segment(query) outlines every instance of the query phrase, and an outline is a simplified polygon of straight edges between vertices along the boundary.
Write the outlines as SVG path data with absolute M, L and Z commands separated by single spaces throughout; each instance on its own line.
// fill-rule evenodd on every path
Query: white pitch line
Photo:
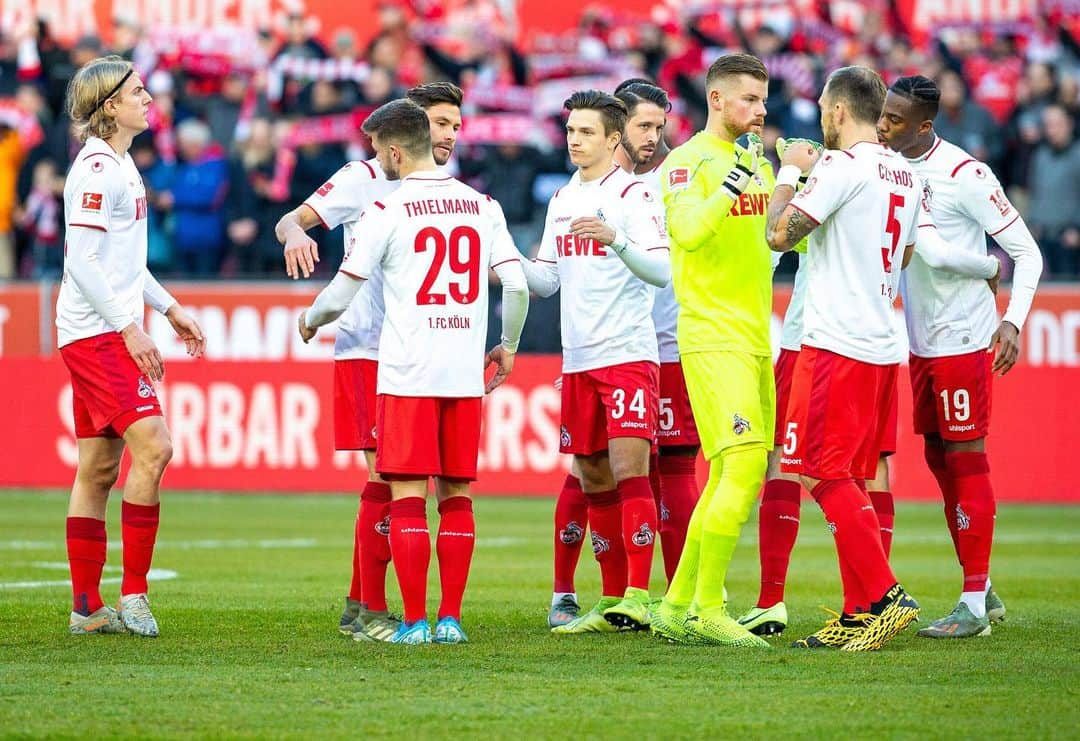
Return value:
M 248 548 L 265 549 L 312 548 L 319 543 L 315 538 L 294 538 L 290 539 L 262 539 L 256 540 L 236 539 L 218 540 L 214 539 L 187 541 L 157 541 L 155 549 L 199 550 L 238 549 Z M 66 547 L 64 541 L 9 540 L 11 541 L 0 541 L 0 550 L 62 550 Z M 122 550 L 122 542 L 115 540 L 109 543 L 109 550 Z
M 7 589 L 61 587 L 70 587 L 71 583 L 69 579 L 63 580 L 53 580 L 31 581 L 0 583 L 0 590 Z M 151 569 L 147 574 L 148 581 L 161 581 L 174 579 L 178 577 L 178 572 L 166 569 Z M 122 577 L 108 577 L 101 580 L 100 584 L 118 584 L 122 582 Z

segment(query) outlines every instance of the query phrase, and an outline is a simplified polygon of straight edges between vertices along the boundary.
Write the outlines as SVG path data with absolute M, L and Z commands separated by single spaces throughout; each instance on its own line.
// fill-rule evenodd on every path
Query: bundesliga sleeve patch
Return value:
M 85 192 L 82 197 L 82 209 L 86 211 L 101 211 L 103 196 L 99 193 Z
M 669 173 L 668 179 L 669 183 L 669 190 L 673 191 L 683 189 L 689 186 L 689 168 L 673 168 Z

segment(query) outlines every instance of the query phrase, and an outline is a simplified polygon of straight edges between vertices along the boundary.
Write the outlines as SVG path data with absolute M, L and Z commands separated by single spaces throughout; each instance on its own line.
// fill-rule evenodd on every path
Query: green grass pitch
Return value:
M 786 648 L 790 640 L 818 628 L 825 616 L 817 605 L 837 606 L 839 587 L 833 546 L 815 505 L 804 499 L 804 524 L 792 563 L 787 601 L 794 622 L 772 651 L 736 651 L 665 645 L 639 633 L 557 639 L 545 625 L 550 585 L 551 500 L 479 499 L 478 544 L 464 610 L 471 645 L 406 647 L 354 643 L 337 635 L 336 625 L 349 576 L 355 497 L 167 494 L 154 567 L 173 578 L 153 582 L 150 590 L 163 635 L 155 641 L 122 636 L 71 637 L 65 629 L 70 602 L 63 539 L 64 493 L 0 492 L 0 736 L 100 737 L 488 737 L 718 737 L 723 734 L 813 737 L 1076 737 L 1080 723 L 1078 676 L 1080 633 L 1080 508 L 1000 506 L 993 568 L 995 585 L 1009 608 L 1008 620 L 988 638 L 943 643 L 916 638 L 914 628 L 876 654 L 807 653 Z M 895 570 L 923 607 L 924 622 L 951 610 L 961 585 L 939 505 L 901 505 L 898 512 L 894 553 Z M 747 526 L 727 584 L 735 613 L 747 608 L 757 592 L 756 523 Z M 583 554 L 577 589 L 586 602 L 596 598 L 600 581 L 590 554 Z M 119 566 L 119 501 L 110 506 L 110 567 Z M 438 576 L 433 564 L 429 605 L 433 610 Z M 103 587 L 107 602 L 117 598 L 118 584 Z

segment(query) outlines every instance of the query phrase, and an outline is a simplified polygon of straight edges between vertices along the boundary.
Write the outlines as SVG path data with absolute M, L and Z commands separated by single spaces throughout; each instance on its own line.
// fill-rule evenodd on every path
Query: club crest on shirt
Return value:
M 929 182 L 924 182 L 922 194 L 922 207 L 928 214 L 931 210 L 931 205 L 933 196 L 933 192 Z
M 684 189 L 689 185 L 689 168 L 673 168 L 669 173 L 668 177 L 669 183 L 669 190 L 674 191 Z
M 592 532 L 591 536 L 592 548 L 595 556 L 610 550 L 610 541 L 594 532 Z
M 565 447 L 569 447 L 571 444 L 571 436 L 568 430 L 565 425 L 562 425 L 560 431 L 560 442 L 561 446 Z
M 148 398 L 152 396 L 156 397 L 156 393 L 153 388 L 143 376 L 140 376 L 138 380 L 137 394 L 141 398 Z
M 103 195 L 100 193 L 85 192 L 82 197 L 82 209 L 88 211 L 100 211 L 102 207 Z
M 737 435 L 741 435 L 751 430 L 751 423 L 739 414 L 737 412 L 733 417 L 733 432 Z
M 602 221 L 606 222 L 606 218 L 603 212 L 602 208 L 598 208 L 596 212 L 596 216 Z
M 572 545 L 581 541 L 584 536 L 584 529 L 576 522 L 571 521 L 565 528 L 560 530 L 559 534 L 560 542 L 566 545 Z

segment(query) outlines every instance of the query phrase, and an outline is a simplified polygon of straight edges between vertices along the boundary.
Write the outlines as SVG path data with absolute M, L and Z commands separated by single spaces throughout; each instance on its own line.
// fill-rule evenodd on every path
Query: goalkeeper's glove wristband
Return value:
M 753 173 L 752 171 L 741 164 L 737 164 L 728 174 L 722 184 L 733 200 L 737 200 L 739 196 L 743 193 L 748 186 Z

